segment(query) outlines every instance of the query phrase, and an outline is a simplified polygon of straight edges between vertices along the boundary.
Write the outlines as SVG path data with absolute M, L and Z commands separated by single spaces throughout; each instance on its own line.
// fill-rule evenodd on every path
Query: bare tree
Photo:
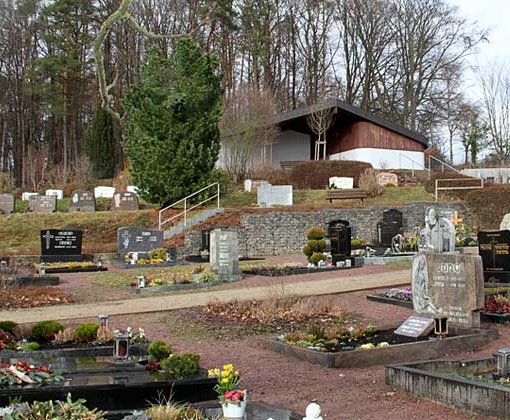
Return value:
M 335 115 L 332 107 L 325 108 L 320 108 L 308 114 L 306 118 L 309 128 L 317 135 L 317 139 L 315 142 L 314 160 L 321 160 L 321 148 L 322 150 L 322 159 L 326 160 L 326 153 L 327 139 L 326 134 L 328 130 L 333 124 Z

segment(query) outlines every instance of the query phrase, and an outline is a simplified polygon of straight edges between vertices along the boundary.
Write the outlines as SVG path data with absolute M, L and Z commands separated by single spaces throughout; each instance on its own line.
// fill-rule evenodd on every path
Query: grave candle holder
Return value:
M 41 275 L 45 275 L 46 273 L 46 269 L 45 264 L 46 263 L 42 262 L 41 261 L 39 269 L 39 274 Z
M 126 362 L 129 357 L 129 331 L 117 330 L 114 333 L 114 345 L 113 362 Z
M 501 348 L 492 355 L 496 358 L 497 364 L 497 373 L 498 377 L 508 377 L 509 373 L 510 365 L 509 358 L 510 360 L 510 348 Z
M 102 266 L 103 268 L 103 262 L 101 258 L 99 258 L 97 262 L 97 267 L 101 268 Z
M 445 317 L 441 317 L 439 318 L 434 318 L 434 333 L 440 338 L 445 338 L 448 333 L 448 325 L 447 318 Z
M 101 328 L 103 328 L 107 327 L 109 322 L 109 318 L 108 315 L 100 314 L 98 316 L 98 321 Z

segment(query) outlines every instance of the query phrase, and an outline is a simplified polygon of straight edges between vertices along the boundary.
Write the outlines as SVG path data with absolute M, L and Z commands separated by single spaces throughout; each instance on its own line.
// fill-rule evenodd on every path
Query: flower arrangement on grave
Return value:
M 387 291 L 383 294 L 383 298 L 384 297 L 401 300 L 404 301 L 412 301 L 412 289 L 409 287 L 402 289 L 391 289 Z
M 214 388 L 215 392 L 218 394 L 218 398 L 222 405 L 231 404 L 239 406 L 245 405 L 246 399 L 246 390 L 238 390 L 240 381 L 240 372 L 234 368 L 232 362 L 227 364 L 223 365 L 221 369 L 217 368 L 208 370 L 208 376 L 217 378 L 217 383 Z
M 37 366 L 22 362 L 17 362 L 13 364 L 6 364 L 4 363 L 0 365 L 0 388 L 4 388 L 13 386 L 40 385 L 59 382 L 63 381 L 63 376 L 55 375 L 46 365 Z
M 499 294 L 494 295 L 490 295 L 485 298 L 484 312 L 489 313 L 505 314 L 510 312 L 510 298 L 507 296 Z

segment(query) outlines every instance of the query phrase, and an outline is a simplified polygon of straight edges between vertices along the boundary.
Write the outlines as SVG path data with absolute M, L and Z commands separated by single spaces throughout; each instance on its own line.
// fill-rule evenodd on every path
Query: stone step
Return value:
M 183 222 L 169 229 L 164 231 L 164 239 L 167 240 L 183 232 L 187 229 L 193 226 L 203 222 L 209 218 L 215 215 L 223 212 L 225 210 L 222 208 L 214 208 L 212 209 L 207 209 L 190 219 L 187 219 L 186 224 Z

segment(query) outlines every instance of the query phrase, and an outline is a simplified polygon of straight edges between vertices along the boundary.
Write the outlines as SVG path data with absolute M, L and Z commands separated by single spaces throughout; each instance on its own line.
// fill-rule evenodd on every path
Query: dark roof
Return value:
M 337 108 L 348 114 L 370 122 L 416 141 L 428 147 L 428 139 L 423 135 L 388 121 L 374 114 L 348 104 L 337 99 L 329 99 L 314 105 L 303 107 L 288 112 L 277 114 L 275 120 L 276 124 L 280 125 L 283 123 L 298 119 L 304 118 L 311 113 L 330 108 Z

